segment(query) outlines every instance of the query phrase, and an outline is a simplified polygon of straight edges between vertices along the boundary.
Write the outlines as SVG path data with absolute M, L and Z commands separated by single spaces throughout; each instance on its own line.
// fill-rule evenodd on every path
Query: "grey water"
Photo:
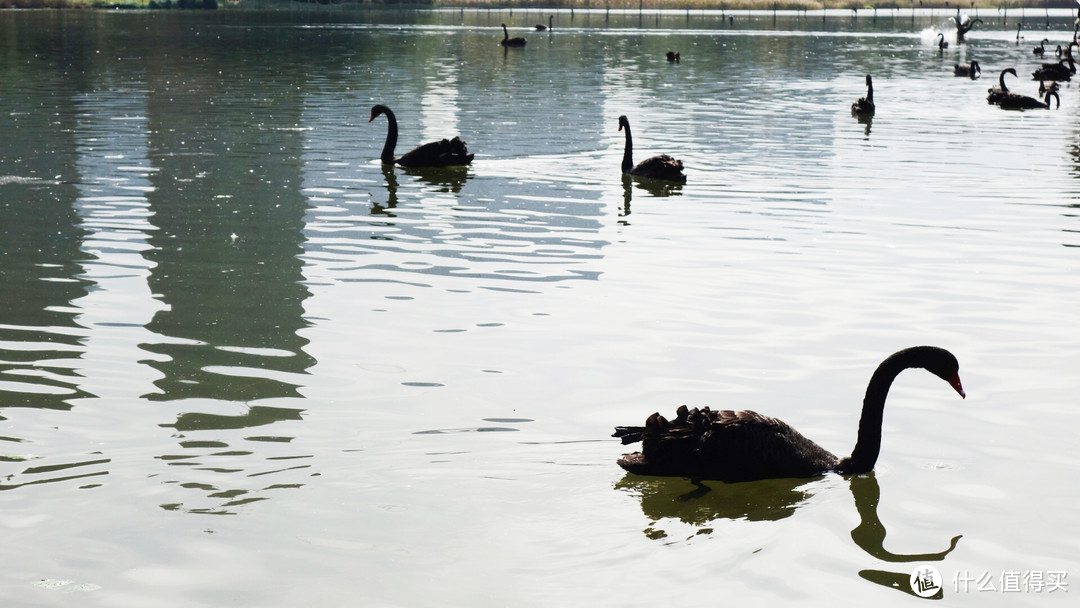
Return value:
M 1080 571 L 1078 411 L 1080 388 L 1080 92 L 1064 82 L 1057 110 L 1004 111 L 984 101 L 1003 68 L 1011 90 L 1035 96 L 1031 72 L 1073 38 L 1072 11 L 982 11 L 982 23 L 958 42 L 949 11 L 818 12 L 355 10 L 303 7 L 277 11 L 0 11 L 0 532 L 4 606 L 691 606 L 752 599 L 826 606 L 914 602 L 910 573 L 929 564 L 940 572 L 943 600 L 961 604 L 1062 605 Z M 873 475 L 706 485 L 623 474 L 611 428 L 686 405 L 752 410 L 779 417 L 838 455 L 851 451 L 866 381 L 885 355 L 916 343 L 943 346 L 957 355 L 968 399 L 919 370 L 900 375 L 886 407 L 881 458 Z M 468 169 L 432 172 L 380 166 L 386 119 L 367 120 L 376 102 L 393 107 L 400 124 L 399 154 L 424 141 L 461 135 L 476 158 Z M 623 180 L 621 114 L 633 124 L 635 161 L 664 152 L 684 161 L 685 186 Z M 873 75 L 877 114 L 861 122 L 849 110 Z M 501 23 L 529 41 L 524 49 L 503 49 Z M 953 77 L 953 65 L 976 59 L 981 79 Z M 1046 59 L 1031 51 L 1044 36 L 1051 41 Z

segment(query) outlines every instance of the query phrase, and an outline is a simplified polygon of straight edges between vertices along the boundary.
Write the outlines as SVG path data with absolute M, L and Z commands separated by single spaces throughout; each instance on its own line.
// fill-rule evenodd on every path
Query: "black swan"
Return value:
M 1069 53 L 1064 59 L 1056 63 L 1045 63 L 1038 69 L 1033 72 L 1033 80 L 1069 81 L 1076 72 L 1075 62 Z
M 524 47 L 527 42 L 525 38 L 519 37 L 509 38 L 507 27 L 505 24 L 500 24 L 504 31 L 504 39 L 499 43 L 505 47 Z
M 866 76 L 867 95 L 851 105 L 851 112 L 856 115 L 871 116 L 875 113 L 875 106 L 873 98 L 873 89 L 871 75 Z
M 535 31 L 542 31 L 549 30 L 553 28 L 553 16 L 549 16 L 549 24 L 545 26 L 546 25 L 539 24 L 535 25 Z
M 668 51 L 666 54 L 667 61 L 676 63 L 680 63 L 680 53 L 678 52 Z
M 389 165 L 396 164 L 405 167 L 436 167 L 461 166 L 470 164 L 474 155 L 468 152 L 465 142 L 456 136 L 451 140 L 443 139 L 439 141 L 426 143 L 412 150 L 399 158 L 394 159 L 394 151 L 398 137 L 398 129 L 395 115 L 387 106 L 379 104 L 372 107 L 369 122 L 373 121 L 377 116 L 385 114 L 389 122 L 387 137 L 380 157 L 383 164 Z
M 1037 46 L 1033 48 L 1033 54 L 1039 56 L 1043 56 L 1045 52 L 1045 48 L 1044 45 L 1050 41 L 1044 38 Z
M 972 79 L 976 79 L 977 75 L 981 75 L 981 68 L 976 60 L 972 60 L 969 66 L 958 64 L 954 64 L 954 76 L 963 77 L 969 77 Z
M 958 362 L 952 354 L 938 347 L 919 346 L 898 351 L 883 361 L 871 377 L 865 395 L 856 444 L 850 457 L 839 458 L 805 437 L 784 422 L 749 411 L 740 411 L 678 408 L 676 419 L 669 421 L 656 412 L 650 416 L 643 427 L 617 427 L 613 435 L 626 444 L 642 441 L 642 451 L 624 455 L 617 463 L 629 472 L 644 475 L 688 477 L 695 481 L 710 480 L 732 482 L 774 478 L 812 477 L 828 472 L 836 472 L 844 475 L 865 473 L 873 469 L 880 451 L 883 410 L 889 388 L 898 374 L 907 368 L 924 368 L 946 381 L 963 397 L 965 396 L 958 374 Z
M 955 23 L 957 32 L 957 38 L 958 42 L 963 42 L 965 34 L 971 30 L 976 23 L 982 23 L 982 19 L 976 18 L 973 20 L 967 15 L 960 15 L 960 10 L 957 6 L 957 14 L 953 19 Z
M 632 138 L 629 121 L 625 115 L 619 117 L 619 130 L 625 130 L 625 145 L 624 154 L 621 166 L 622 173 L 633 176 L 678 182 L 682 183 L 686 181 L 686 177 L 683 173 L 683 162 L 665 154 L 652 157 L 641 162 L 635 166 L 632 159 Z
M 996 104 L 1004 97 L 1012 94 L 1010 92 L 1005 84 L 1004 78 L 1006 74 L 1010 73 L 1015 76 L 1018 76 L 1014 68 L 1007 68 L 1002 70 L 999 76 L 999 87 L 988 89 L 988 95 L 987 100 L 988 104 Z
M 1021 40 L 1023 40 L 1023 38 L 1020 34 L 1022 25 L 1022 22 L 1018 22 L 1017 25 L 1016 44 L 1018 45 Z
M 944 40 L 944 33 L 938 33 L 939 41 L 938 45 L 940 50 L 943 50 L 949 47 L 949 43 Z
M 1050 109 L 1050 102 L 1051 96 L 1057 100 L 1057 108 L 1060 108 L 1060 99 L 1056 90 L 1047 90 L 1043 101 L 1027 96 L 1011 92 L 1001 98 L 996 104 L 1003 109 Z

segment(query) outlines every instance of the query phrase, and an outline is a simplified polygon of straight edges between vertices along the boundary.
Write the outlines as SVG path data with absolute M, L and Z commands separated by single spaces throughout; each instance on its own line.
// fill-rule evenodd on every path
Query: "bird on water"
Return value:
M 683 174 L 683 162 L 666 154 L 654 156 L 634 165 L 632 158 L 632 137 L 628 118 L 623 114 L 619 119 L 619 130 L 625 131 L 625 141 L 624 154 L 621 166 L 622 173 L 628 175 L 684 183 L 687 177 Z
M 501 26 L 504 31 L 504 39 L 499 43 L 505 47 L 524 47 L 527 42 L 525 38 L 521 37 L 510 38 L 508 34 L 508 30 L 506 24 L 501 24 Z
M 372 107 L 369 122 L 373 121 L 377 116 L 386 115 L 388 122 L 388 132 L 380 158 L 382 163 L 386 165 L 396 164 L 405 167 L 438 167 L 461 166 L 470 164 L 474 155 L 468 152 L 466 142 L 457 137 L 450 140 L 444 139 L 421 145 L 398 158 L 393 157 L 398 137 L 398 128 L 396 118 L 392 110 L 384 105 L 378 104 Z
M 972 60 L 970 65 L 954 64 L 954 76 L 968 77 L 974 79 L 981 75 L 981 67 L 977 60 Z
M 623 444 L 642 442 L 642 451 L 624 455 L 617 461 L 620 466 L 631 473 L 645 475 L 687 477 L 695 481 L 708 480 L 734 482 L 776 478 L 804 478 L 834 472 L 846 475 L 863 473 L 873 470 L 880 451 L 883 410 L 888 392 L 896 376 L 908 368 L 922 368 L 945 380 L 962 397 L 966 397 L 958 373 L 958 361 L 948 350 L 932 346 L 918 346 L 899 351 L 885 359 L 871 376 L 865 395 L 855 448 L 850 456 L 839 458 L 805 437 L 781 420 L 746 411 L 718 410 L 678 407 L 675 420 L 668 420 L 658 413 L 650 415 L 643 426 L 617 426 L 612 437 L 620 438 Z
M 867 74 L 866 79 L 867 93 L 866 97 L 861 98 L 851 105 L 851 110 L 853 114 L 861 116 L 872 116 L 875 112 L 876 108 L 874 103 L 873 92 L 873 87 L 871 75 Z

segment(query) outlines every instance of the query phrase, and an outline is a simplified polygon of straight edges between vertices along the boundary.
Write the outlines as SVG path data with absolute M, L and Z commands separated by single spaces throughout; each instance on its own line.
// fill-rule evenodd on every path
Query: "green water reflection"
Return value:
M 696 529 L 693 535 L 711 534 L 721 520 L 774 521 L 790 517 L 814 495 L 815 486 L 820 480 L 794 479 L 776 479 L 732 484 L 706 482 L 694 485 L 681 478 L 648 477 L 626 474 L 614 487 L 638 497 L 643 513 L 650 522 L 644 531 L 646 536 L 659 540 L 669 540 L 669 534 L 663 528 L 664 520 L 677 520 Z M 944 551 L 915 554 L 896 554 L 885 548 L 886 528 L 877 514 L 881 491 L 874 472 L 846 478 L 861 522 L 851 533 L 852 540 L 872 558 L 889 563 L 940 562 L 956 548 L 961 536 L 953 537 Z M 859 572 L 859 576 L 874 583 L 914 595 L 909 584 L 910 572 L 893 572 L 868 568 Z M 944 596 L 940 592 L 935 598 Z

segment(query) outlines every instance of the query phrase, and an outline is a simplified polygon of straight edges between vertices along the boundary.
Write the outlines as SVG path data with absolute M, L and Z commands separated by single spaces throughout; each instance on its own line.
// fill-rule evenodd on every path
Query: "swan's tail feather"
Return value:
M 645 427 L 635 426 L 621 426 L 615 427 L 615 431 L 612 436 L 615 437 L 620 438 L 623 445 L 638 442 L 642 440 Z

